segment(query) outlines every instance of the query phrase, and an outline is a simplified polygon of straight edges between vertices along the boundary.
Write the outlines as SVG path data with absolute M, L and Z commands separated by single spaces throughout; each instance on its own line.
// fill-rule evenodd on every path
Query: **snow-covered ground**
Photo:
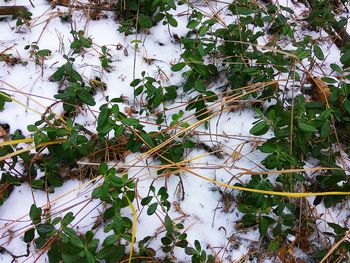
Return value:
M 266 156 L 255 149 L 262 138 L 254 138 L 249 133 L 255 114 L 252 109 L 247 108 L 224 113 L 209 120 L 209 130 L 202 126 L 197 127 L 193 132 L 202 142 L 221 151 L 222 159 L 197 148 L 185 154 L 188 161 L 188 170 L 181 173 L 182 191 L 178 187 L 180 180 L 177 175 L 156 180 L 154 184 L 156 188 L 167 185 L 170 201 L 173 205 L 170 215 L 178 222 L 183 222 L 190 244 L 199 239 L 201 245 L 224 262 L 244 261 L 251 248 L 251 244 L 259 241 L 259 233 L 257 229 L 236 229 L 235 224 L 243 216 L 236 208 L 234 202 L 224 209 L 221 192 L 225 189 L 196 176 L 198 174 L 223 183 L 238 182 L 246 182 L 251 176 L 240 174 L 249 169 L 256 172 L 264 170 L 260 163 Z M 174 13 L 179 24 L 177 28 L 164 26 L 160 23 L 150 29 L 149 33 L 144 32 L 127 36 L 117 30 L 119 26 L 112 12 L 106 12 L 108 18 L 94 21 L 87 19 L 83 11 L 75 10 L 73 14 L 75 31 L 84 30 L 86 35 L 92 39 L 94 45 L 85 52 L 83 56 L 77 56 L 74 66 L 87 83 L 97 77 L 107 84 L 107 89 L 98 91 L 94 97 L 96 105 L 85 109 L 77 116 L 77 120 L 91 131 L 95 131 L 97 114 L 100 106 L 106 102 L 106 98 L 125 97 L 124 109 L 130 106 L 139 107 L 134 103 L 133 88 L 128 84 L 143 71 L 156 77 L 161 73 L 161 80 L 164 85 L 180 85 L 183 79 L 180 72 L 171 72 L 171 66 L 180 59 L 181 46 L 172 35 L 184 36 L 187 32 L 187 15 L 181 15 L 187 11 L 186 5 L 181 5 Z M 59 5 L 54 8 L 45 0 L 34 1 L 35 8 L 31 7 L 28 0 L 14 0 L 0 5 L 26 5 L 33 14 L 32 22 L 30 28 L 23 26 L 19 33 L 16 29 L 15 20 L 7 19 L 0 22 L 0 50 L 20 58 L 24 63 L 12 66 L 0 65 L 0 90 L 10 94 L 16 101 L 6 104 L 4 111 L 0 112 L 0 123 L 8 123 L 12 134 L 18 129 L 26 136 L 31 136 L 26 127 L 39 120 L 47 108 L 57 101 L 53 96 L 57 94 L 58 84 L 48 80 L 57 68 L 65 62 L 63 55 L 68 51 L 72 39 L 70 23 L 62 23 L 57 13 L 68 9 Z M 32 203 L 49 209 L 52 215 L 62 216 L 71 210 L 76 217 L 71 225 L 83 233 L 94 225 L 103 208 L 97 200 L 91 200 L 91 192 L 97 186 L 84 180 L 73 179 L 66 182 L 52 193 L 32 189 L 25 183 L 15 188 L 0 209 L 0 247 L 4 247 L 14 255 L 26 254 L 26 244 L 22 241 L 24 232 L 31 224 L 28 214 Z M 136 153 L 127 155 L 125 160 L 117 165 L 128 169 L 129 177 L 137 180 L 138 200 L 146 196 L 150 185 L 157 176 L 156 169 L 146 167 L 160 164 L 155 158 Z M 161 246 L 160 239 L 163 235 L 164 225 L 157 215 L 148 216 L 138 201 L 134 201 L 138 216 L 136 240 L 140 240 L 146 236 L 156 236 L 150 245 L 157 250 Z M 25 46 L 35 42 L 41 49 L 49 49 L 53 52 L 42 65 L 36 65 Z M 342 212 L 340 217 L 336 214 L 339 208 L 327 209 L 319 205 L 316 213 L 324 215 L 321 221 L 345 222 L 348 212 Z M 102 69 L 100 59 L 101 46 L 106 46 L 112 56 L 112 65 L 113 70 L 109 73 Z M 329 64 L 339 61 L 339 50 L 328 42 L 322 47 L 330 54 L 325 63 Z M 40 253 L 30 246 L 30 256 L 26 258 L 17 258 L 18 262 L 48 262 L 44 254 L 36 261 Z M 188 262 L 189 258 L 182 249 L 175 249 L 174 259 L 179 262 Z M 62 103 L 53 105 L 52 109 L 58 116 L 63 113 Z M 0 254 L 0 262 L 11 262 L 12 258 L 8 253 Z M 215 10 L 220 10 L 225 4 L 214 1 L 211 5 Z M 192 95 L 187 95 L 173 103 L 187 101 Z M 106 236 L 101 229 L 96 232 L 97 237 Z M 280 1 L 283 5 L 292 6 L 291 1 Z M 147 130 L 155 130 L 154 125 L 145 125 Z M 135 40 L 141 40 L 139 47 L 135 50 Z M 200 9 L 212 12 L 204 4 Z M 269 138 L 273 133 L 267 133 L 264 137 Z M 140 120 L 149 121 L 149 117 L 144 117 Z M 301 8 L 295 7 L 294 11 L 299 12 Z M 238 192 L 234 190 L 231 194 L 235 196 Z M 196 160 L 196 156 L 204 156 Z

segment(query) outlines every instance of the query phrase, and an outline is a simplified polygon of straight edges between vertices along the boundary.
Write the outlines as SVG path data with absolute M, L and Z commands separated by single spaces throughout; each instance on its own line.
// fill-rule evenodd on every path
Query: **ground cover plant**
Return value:
M 348 262 L 350 257 L 349 203 L 350 185 L 349 177 L 350 85 L 350 39 L 347 27 L 349 2 L 345 0 L 267 1 L 234 0 L 230 1 L 189 1 L 185 0 L 91 1 L 9 1 L 0 4 L 0 18 L 0 147 L 0 254 L 1 262 L 279 262 Z

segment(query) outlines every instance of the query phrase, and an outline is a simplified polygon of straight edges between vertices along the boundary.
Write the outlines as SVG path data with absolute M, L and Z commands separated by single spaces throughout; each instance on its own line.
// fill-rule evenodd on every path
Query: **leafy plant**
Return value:
M 91 48 L 92 44 L 92 42 L 91 38 L 84 36 L 85 32 L 83 30 L 79 30 L 78 32 L 74 30 L 72 30 L 71 33 L 73 37 L 73 40 L 70 46 L 73 52 L 73 54 L 82 52 L 84 49 L 85 48 Z
M 39 65 L 43 65 L 43 61 L 49 56 L 51 55 L 51 50 L 47 49 L 40 49 L 38 45 L 35 42 L 30 45 L 25 46 L 24 48 L 25 50 L 29 50 L 30 54 L 30 58 L 34 59 L 35 64 Z
M 17 19 L 16 22 L 16 26 L 19 31 L 23 26 L 26 26 L 28 29 L 30 26 L 30 24 L 32 17 L 33 14 L 27 10 L 20 10 L 20 11 L 13 15 L 12 19 Z
M 60 99 L 64 101 L 63 106 L 64 110 L 67 112 L 71 112 L 75 110 L 76 110 L 75 106 L 80 106 L 84 104 L 91 106 L 95 106 L 95 100 L 94 100 L 92 95 L 94 91 L 95 90 L 90 87 L 81 85 L 81 83 L 75 82 L 76 83 L 73 82 L 61 92 L 53 97 L 57 98 L 55 99 Z
M 5 104 L 12 101 L 11 96 L 9 94 L 2 92 L 0 92 L 0 111 L 3 111 L 4 109 Z
M 101 63 L 102 68 L 108 72 L 111 72 L 111 65 L 110 65 L 112 62 L 112 57 L 108 50 L 106 46 L 102 46 L 101 48 L 102 54 L 100 57 Z
M 174 27 L 176 27 L 178 23 L 174 17 L 169 11 L 173 9 L 174 10 L 176 9 L 175 0 L 143 0 L 139 1 L 135 0 L 131 0 L 127 1 L 119 0 L 116 5 L 117 7 L 117 13 L 122 19 L 121 25 L 118 30 L 128 35 L 129 34 L 133 33 L 135 28 L 140 29 L 148 29 L 162 20 L 164 25 L 168 24 Z

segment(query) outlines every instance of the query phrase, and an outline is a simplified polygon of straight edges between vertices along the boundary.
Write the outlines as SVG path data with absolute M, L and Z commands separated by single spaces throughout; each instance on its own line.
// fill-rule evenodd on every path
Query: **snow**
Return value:
M 266 156 L 255 150 L 260 141 L 248 134 L 256 115 L 250 108 L 244 108 L 213 117 L 209 122 L 211 135 L 202 124 L 193 131 L 198 140 L 212 147 L 218 146 L 222 150 L 223 160 L 211 154 L 196 160 L 190 159 L 208 153 L 200 149 L 189 151 L 185 159 L 189 160 L 188 171 L 181 172 L 184 198 L 177 191 L 180 181 L 178 175 L 156 180 L 154 185 L 157 189 L 166 184 L 170 196 L 169 201 L 173 204 L 177 203 L 179 210 L 171 209 L 170 216 L 183 223 L 190 243 L 199 240 L 204 248 L 217 254 L 222 261 L 227 262 L 241 259 L 249 252 L 251 242 L 259 241 L 259 235 L 257 229 L 246 232 L 235 229 L 235 223 L 241 219 L 242 214 L 234 209 L 234 203 L 228 212 L 223 212 L 220 191 L 226 190 L 194 175 L 198 174 L 223 183 L 236 182 L 246 182 L 251 176 L 241 174 L 248 170 L 263 171 L 260 163 Z M 188 31 L 186 14 L 188 8 L 184 5 L 174 12 L 179 24 L 177 28 L 169 28 L 159 23 L 147 32 L 127 36 L 117 31 L 118 26 L 111 12 L 107 12 L 108 19 L 87 22 L 82 11 L 74 11 L 73 18 L 76 22 L 76 30 L 85 30 L 85 34 L 93 40 L 93 48 L 87 50 L 83 57 L 77 56 L 74 65 L 76 70 L 80 72 L 86 82 L 97 76 L 108 85 L 107 91 L 98 91 L 95 97 L 96 105 L 83 110 L 75 120 L 94 131 L 99 107 L 106 102 L 105 96 L 112 98 L 124 96 L 128 99 L 121 109 L 133 104 L 133 88 L 129 86 L 134 76 L 139 78 L 142 70 L 155 77 L 162 69 L 164 76 L 162 80 L 164 85 L 179 85 L 183 80 L 180 72 L 173 73 L 170 66 L 180 59 L 181 47 L 173 38 L 173 33 L 183 37 Z M 15 29 L 15 21 L 8 20 L 0 23 L 0 52 L 8 48 L 6 54 L 17 56 L 29 63 L 12 66 L 0 65 L 0 90 L 9 94 L 18 101 L 6 104 L 6 110 L 0 113 L 1 123 L 9 123 L 11 134 L 20 129 L 26 137 L 31 135 L 26 126 L 38 120 L 48 107 L 57 101 L 53 97 L 57 92 L 58 84 L 49 81 L 50 76 L 65 62 L 63 55 L 67 54 L 72 37 L 70 24 L 61 22 L 57 15 L 58 10 L 63 11 L 68 9 L 63 7 L 51 9 L 47 1 L 37 0 L 34 8 L 30 8 L 34 18 L 31 28 L 22 33 L 17 33 Z M 50 201 L 49 211 L 56 216 L 62 216 L 70 210 L 77 216 L 70 226 L 74 226 L 82 233 L 91 228 L 102 211 L 98 201 L 89 199 L 95 184 L 84 185 L 87 181 L 69 180 L 49 194 L 39 190 L 32 190 L 26 183 L 14 188 L 8 199 L 0 208 L 0 246 L 4 246 L 15 255 L 25 254 L 26 250 L 25 244 L 22 240 L 24 232 L 30 224 L 28 213 L 34 200 L 37 206 L 46 206 Z M 127 155 L 123 163 L 117 163 L 118 167 L 128 167 L 129 178 L 137 179 L 137 189 L 141 199 L 146 196 L 150 185 L 157 176 L 157 168 L 143 168 L 148 165 L 160 165 L 156 158 L 136 153 Z M 160 240 L 164 228 L 163 223 L 156 215 L 148 216 L 136 200 L 134 204 L 138 211 L 137 240 L 150 236 L 155 236 L 150 245 L 157 250 L 161 245 Z M 52 50 L 52 54 L 44 63 L 43 67 L 36 65 L 24 47 L 36 41 L 39 48 Z M 99 58 L 102 46 L 106 46 L 111 54 L 113 71 L 109 73 L 101 69 Z M 332 210 L 319 205 L 316 212 L 320 214 L 327 210 L 322 221 L 345 222 L 348 214 L 343 212 L 340 217 Z M 327 58 L 323 65 L 328 69 L 329 63 L 338 63 L 340 52 L 334 45 L 328 43 L 321 46 L 327 50 Z M 182 249 L 176 249 L 174 256 L 180 261 L 188 260 Z M 58 116 L 63 113 L 62 104 L 56 104 L 52 109 Z M 8 263 L 13 258 L 6 254 L 0 254 L 0 262 Z M 32 262 L 39 254 L 31 248 L 28 262 Z M 28 5 L 28 0 L 16 0 L 8 4 Z M 223 4 L 215 3 L 214 8 L 224 13 Z M 142 40 L 139 48 L 135 48 L 134 39 Z M 100 228 L 95 235 L 102 238 L 105 234 Z M 192 94 L 187 97 L 178 99 L 173 105 L 187 100 Z M 155 126 L 147 124 L 145 130 L 155 130 Z M 169 110 L 169 117 L 181 108 Z M 291 5 L 291 1 L 279 1 L 280 4 Z M 301 7 L 294 9 L 297 16 L 302 11 Z M 201 10 L 212 11 L 206 6 L 200 6 Z M 264 137 L 266 139 L 272 136 L 272 132 L 268 132 Z M 225 17 L 229 23 L 235 17 Z M 150 65 L 144 59 L 154 59 Z M 232 242 L 233 238 L 238 239 L 238 245 Z M 125 213 L 130 215 L 130 211 L 126 208 Z M 237 195 L 238 191 L 233 191 L 233 196 Z M 110 166 L 117 165 L 111 161 Z M 213 170 L 209 167 L 220 167 Z M 45 255 L 40 260 L 45 261 Z M 117 45 L 123 47 L 118 50 Z M 309 198 L 310 204 L 314 200 Z M 292 47 L 288 45 L 286 50 Z

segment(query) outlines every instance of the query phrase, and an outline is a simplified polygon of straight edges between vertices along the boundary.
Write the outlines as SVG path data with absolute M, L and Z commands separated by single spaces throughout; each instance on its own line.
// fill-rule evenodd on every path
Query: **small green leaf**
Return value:
M 266 235 L 267 233 L 267 232 L 269 225 L 273 223 L 275 221 L 271 218 L 266 216 L 262 216 L 260 219 L 259 224 L 259 231 L 261 235 Z
M 303 131 L 304 132 L 313 132 L 311 133 L 317 132 L 317 129 L 314 127 L 305 123 L 301 122 L 299 122 L 298 125 L 299 130 Z
M 166 13 L 167 20 L 169 24 L 173 27 L 177 27 L 178 25 L 178 23 L 176 19 L 174 19 L 173 15 L 167 14 Z
M 144 206 L 150 203 L 153 198 L 152 196 L 148 196 L 144 198 L 141 200 L 141 205 Z
M 169 238 L 165 236 L 166 237 L 161 238 L 161 241 L 164 246 L 170 245 L 172 242 Z
M 142 13 L 139 16 L 139 23 L 141 27 L 146 28 L 151 28 L 153 24 L 151 18 Z
M 42 209 L 37 207 L 35 204 L 32 204 L 31 208 L 30 209 L 29 215 L 31 219 L 34 223 L 37 223 L 40 219 L 42 213 Z
M 197 240 L 196 239 L 194 243 L 195 247 L 195 248 L 198 252 L 201 251 L 201 246 L 199 241 Z
M 122 123 L 127 125 L 131 125 L 131 126 L 135 127 L 139 125 L 139 121 L 135 119 L 129 118 L 125 118 L 121 120 Z
M 27 230 L 24 235 L 24 242 L 28 243 L 32 241 L 34 238 L 34 232 L 35 232 L 34 228 Z
M 182 248 L 183 248 L 187 247 L 188 243 L 186 240 L 181 240 L 177 242 L 176 241 L 175 246 Z
M 314 50 L 313 50 L 316 57 L 318 59 L 322 61 L 325 59 L 322 49 L 317 45 L 314 45 Z
M 78 237 L 74 235 L 73 234 L 70 238 L 70 242 L 75 246 L 80 248 L 84 248 L 84 244 L 82 240 Z
M 80 100 L 81 98 L 81 101 L 90 106 L 94 106 L 96 104 L 93 98 L 89 93 L 85 91 L 80 91 L 82 92 L 78 92 L 77 94 L 79 98 Z
M 158 203 L 154 203 L 150 205 L 147 210 L 147 215 L 151 215 L 154 214 L 157 209 L 158 205 Z
M 87 261 L 85 262 L 90 263 L 95 263 L 95 259 L 94 257 L 89 250 L 85 250 L 85 254 Z
M 53 226 L 50 224 L 39 224 L 36 229 L 37 229 L 38 234 L 40 235 L 49 233 L 55 230 L 54 226 Z
M 181 62 L 181 63 L 174 64 L 171 68 L 171 70 L 175 72 L 179 71 L 184 68 L 187 64 L 185 62 Z
M 76 81 L 81 81 L 83 80 L 81 76 L 78 72 L 73 69 L 69 70 L 71 71 L 67 71 L 67 74 L 71 77 L 72 81 L 78 82 Z
M 329 135 L 331 130 L 330 128 L 330 124 L 329 120 L 326 120 L 323 124 L 321 128 L 320 133 L 321 138 L 327 138 Z
M 345 110 L 349 115 L 350 113 L 350 103 L 348 99 L 347 99 L 343 102 L 343 106 Z
M 172 233 L 174 230 L 173 222 L 169 216 L 167 214 L 164 221 L 164 223 L 165 227 L 167 231 L 167 232 Z
M 339 65 L 335 64 L 331 63 L 333 64 L 330 64 L 331 69 L 339 73 L 340 72 L 342 72 L 342 69 Z
M 350 50 L 348 50 L 341 56 L 340 61 L 344 66 L 345 67 L 346 67 L 350 66 Z
M 71 223 L 74 219 L 73 213 L 72 212 L 68 212 L 63 218 L 61 222 L 62 227 L 63 226 L 66 226 Z
M 47 49 L 44 49 L 37 51 L 37 54 L 40 56 L 49 56 L 51 54 L 51 50 Z
M 195 20 L 193 20 L 191 21 L 187 24 L 187 28 L 189 29 L 193 29 L 197 27 L 197 26 L 201 23 Z
M 64 65 L 62 66 L 56 70 L 56 71 L 51 77 L 52 80 L 55 81 L 59 81 L 63 78 L 65 71 L 65 67 Z
M 192 255 L 196 253 L 196 250 L 195 249 L 190 247 L 186 247 L 185 250 L 186 255 Z
M 105 163 L 101 163 L 99 167 L 99 174 L 102 175 L 106 175 L 108 170 L 108 165 Z
M 269 126 L 267 122 L 263 120 L 259 122 L 252 127 L 249 132 L 254 135 L 257 136 L 263 135 L 264 134 L 269 130 Z
M 278 249 L 280 245 L 279 238 L 275 238 L 277 239 L 273 239 L 270 243 L 268 247 L 268 250 L 272 252 L 277 250 Z

